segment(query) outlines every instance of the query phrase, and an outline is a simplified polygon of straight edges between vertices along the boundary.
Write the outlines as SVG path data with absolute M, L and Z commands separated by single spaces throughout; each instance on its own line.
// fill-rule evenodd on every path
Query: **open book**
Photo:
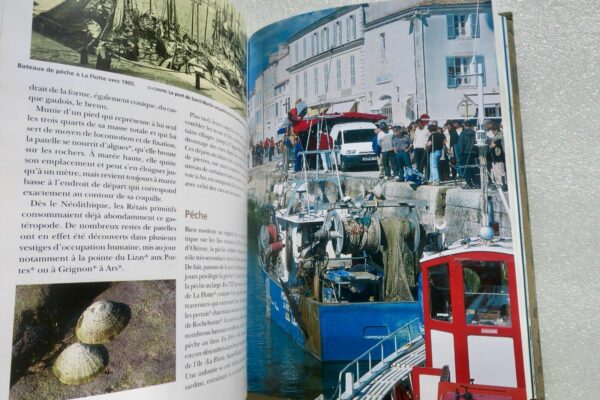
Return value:
M 244 399 L 248 393 L 291 398 L 452 398 L 479 394 L 501 399 L 525 399 L 533 396 L 528 307 L 519 220 L 520 212 L 507 63 L 506 20 L 493 12 L 490 1 L 396 1 L 340 7 L 297 16 L 266 27 L 247 40 L 243 15 L 223 0 L 3 0 L 0 17 L 0 157 L 2 182 L 0 250 L 7 266 L 1 285 L 0 319 L 6 322 L 1 338 L 0 397 L 10 399 Z

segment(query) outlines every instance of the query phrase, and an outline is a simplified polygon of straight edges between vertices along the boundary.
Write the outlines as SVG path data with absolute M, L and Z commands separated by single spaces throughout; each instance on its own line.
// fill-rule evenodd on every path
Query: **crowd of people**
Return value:
M 480 157 L 479 148 L 476 144 L 476 133 L 474 125 L 471 121 L 449 120 L 442 126 L 425 114 L 419 119 L 407 126 L 390 126 L 384 122 L 377 123 L 372 142 L 372 149 L 377 156 L 380 179 L 394 179 L 400 182 L 410 180 L 425 183 L 438 184 L 442 181 L 463 179 L 467 188 L 479 188 L 481 180 L 479 169 Z M 506 191 L 506 178 L 503 140 L 501 127 L 495 121 L 488 121 L 485 125 L 486 140 L 484 147 L 487 171 L 490 171 L 491 182 Z
M 282 140 L 275 141 L 274 137 L 270 137 L 251 145 L 249 150 L 252 158 L 252 166 L 262 165 L 265 161 L 271 162 L 276 152 L 279 154 L 281 153 Z
M 399 182 L 410 181 L 422 184 L 438 184 L 444 181 L 463 180 L 466 188 L 480 188 L 480 147 L 476 145 L 476 129 L 470 120 L 447 120 L 443 126 L 425 114 L 407 126 L 396 125 L 392 126 L 383 121 L 377 123 L 372 139 L 372 149 L 376 156 L 379 170 L 379 179 L 394 179 Z M 272 161 L 274 154 L 283 154 L 283 165 L 292 166 L 295 172 L 301 171 L 303 145 L 296 136 L 286 136 L 276 142 L 272 136 L 251 146 L 252 165 L 260 165 L 267 160 Z M 506 191 L 506 180 L 504 147 L 501 126 L 492 120 L 485 123 L 486 138 L 484 148 L 486 166 L 490 182 Z M 316 163 L 319 169 L 325 172 L 331 171 L 334 167 L 333 153 L 323 152 Z M 319 137 L 318 150 L 330 150 L 334 148 L 334 141 L 324 128 Z

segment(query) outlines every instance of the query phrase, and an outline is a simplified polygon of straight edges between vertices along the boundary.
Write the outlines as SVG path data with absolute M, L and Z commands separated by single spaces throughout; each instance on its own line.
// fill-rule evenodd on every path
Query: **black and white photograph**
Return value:
M 33 6 L 31 59 L 67 64 L 128 75 L 160 82 L 196 92 L 230 107 L 245 116 L 246 35 L 242 16 L 225 0 L 35 0 Z

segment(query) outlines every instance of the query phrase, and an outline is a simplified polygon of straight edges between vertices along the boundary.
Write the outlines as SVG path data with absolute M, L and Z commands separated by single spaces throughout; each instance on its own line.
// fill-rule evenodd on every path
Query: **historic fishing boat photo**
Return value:
M 223 0 L 39 0 L 34 3 L 32 28 L 31 59 L 69 64 L 130 75 L 153 80 L 199 92 L 224 103 L 245 114 L 244 102 L 246 97 L 245 75 L 246 65 L 246 37 L 240 15 L 231 4 Z

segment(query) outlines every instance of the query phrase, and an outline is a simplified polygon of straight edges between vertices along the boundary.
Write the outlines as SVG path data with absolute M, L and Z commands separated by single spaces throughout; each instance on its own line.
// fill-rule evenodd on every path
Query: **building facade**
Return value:
M 485 117 L 500 117 L 500 104 L 491 3 L 479 3 L 461 0 L 422 2 L 407 8 L 400 8 L 396 2 L 371 4 L 366 8 L 365 41 L 365 61 L 367 70 L 372 71 L 368 76 L 367 87 L 369 97 L 372 101 L 370 111 L 386 114 L 391 122 L 406 124 L 424 113 L 441 122 L 450 119 L 473 117 L 478 107 L 476 71 L 480 70 L 483 74 Z
M 366 105 L 365 98 L 363 51 L 364 41 L 364 6 L 350 6 L 341 8 L 294 34 L 289 40 L 291 59 L 289 70 L 293 99 L 304 99 L 312 114 L 320 111 L 337 112 L 363 110 Z
M 250 134 L 253 142 L 257 142 L 264 139 L 277 136 L 277 130 L 287 122 L 287 113 L 292 105 L 290 82 L 289 74 L 288 70 L 290 61 L 289 46 L 286 44 L 281 44 L 276 52 L 269 56 L 269 63 L 263 72 L 257 76 L 255 83 L 253 92 L 249 95 L 248 106 L 249 124 Z
M 320 19 L 291 36 L 269 60 L 269 65 L 257 78 L 254 92 L 249 100 L 250 128 L 254 137 L 272 137 L 286 121 L 287 112 L 296 99 L 303 99 L 309 109 L 309 114 L 356 111 L 385 114 L 389 123 L 406 124 L 425 113 L 442 123 L 447 119 L 471 118 L 476 115 L 478 103 L 476 71 L 483 73 L 485 118 L 501 117 L 500 103 L 491 2 L 476 2 L 472 0 L 426 0 L 407 2 L 385 2 L 343 7 Z

